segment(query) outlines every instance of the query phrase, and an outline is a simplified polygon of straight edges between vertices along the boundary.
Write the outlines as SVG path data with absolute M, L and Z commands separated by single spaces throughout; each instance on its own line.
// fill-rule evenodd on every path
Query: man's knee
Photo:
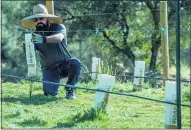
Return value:
M 73 59 L 70 59 L 70 65 L 71 65 L 76 68 L 79 69 L 81 69 L 81 65 L 82 67 L 80 60 L 75 58 L 71 58 Z
M 58 94 L 58 90 L 59 86 L 57 85 L 52 84 L 48 84 L 44 83 L 43 86 L 44 95 L 57 95 Z

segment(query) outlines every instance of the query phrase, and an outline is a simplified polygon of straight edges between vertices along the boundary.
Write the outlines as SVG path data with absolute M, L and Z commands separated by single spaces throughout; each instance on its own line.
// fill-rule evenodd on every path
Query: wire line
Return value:
M 0 75 L 7 77 L 11 77 L 21 79 L 30 80 L 28 81 L 38 82 L 50 84 L 58 85 L 67 87 L 77 89 L 87 90 L 96 91 L 108 93 L 119 95 L 121 95 L 133 97 L 144 99 L 152 101 L 156 101 L 157 102 L 169 104 L 174 105 L 178 105 L 174 102 L 173 102 L 162 100 L 157 99 L 153 98 L 146 97 L 132 94 L 128 93 L 116 92 L 111 91 L 107 91 L 99 89 L 94 89 L 85 87 L 81 87 L 70 85 L 69 85 L 58 83 L 45 81 L 35 80 L 31 78 L 25 78 L 12 75 L 2 74 Z M 187 107 L 191 107 L 191 105 L 187 104 L 181 104 L 181 106 Z

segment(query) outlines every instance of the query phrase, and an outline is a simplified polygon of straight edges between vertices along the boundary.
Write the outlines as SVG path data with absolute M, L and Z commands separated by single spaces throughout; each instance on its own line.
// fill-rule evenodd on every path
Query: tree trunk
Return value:
M 151 39 L 152 39 L 151 57 L 150 62 L 149 70 L 155 70 L 156 68 L 156 64 L 158 53 L 159 47 L 161 46 L 160 39 L 160 34 L 159 34 L 156 32 L 155 31 L 152 35 Z M 153 19 L 154 30 L 159 30 L 159 20 L 160 22 L 159 15 L 159 10 L 157 10 L 159 6 L 160 1 L 152 1 L 146 0 L 144 1 L 150 10 L 152 15 Z
M 156 64 L 158 53 L 159 47 L 161 46 L 159 46 L 155 44 L 154 44 L 151 49 L 151 53 L 152 53 L 151 57 L 150 62 L 149 70 L 155 70 L 156 68 Z

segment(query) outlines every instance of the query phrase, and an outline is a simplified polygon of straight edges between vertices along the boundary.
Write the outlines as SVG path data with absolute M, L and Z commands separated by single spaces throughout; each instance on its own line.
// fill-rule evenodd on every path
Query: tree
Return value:
M 1 49 L 2 69 L 2 73 L 7 74 L 15 75 L 19 76 L 23 76 L 27 75 L 27 64 L 25 58 L 26 60 L 24 49 L 23 51 L 24 35 L 26 32 L 26 30 L 21 27 L 19 23 L 19 21 L 25 17 L 26 16 L 28 16 L 33 13 L 32 12 L 31 6 L 27 6 L 25 5 L 30 3 L 26 1 L 2 1 L 2 41 L 1 45 L 2 49 Z M 38 2 L 32 2 L 35 4 Z M 25 8 L 23 9 L 21 11 L 21 8 Z
M 94 1 L 88 0 L 86 2 L 82 1 L 54 1 L 55 10 L 55 14 L 62 17 L 66 26 L 68 34 L 69 49 L 72 54 L 78 58 L 80 58 L 84 64 L 91 68 L 91 58 L 89 57 L 97 56 L 108 62 L 108 64 L 113 66 L 113 68 L 120 68 L 121 64 L 125 65 L 124 69 L 129 67 L 132 68 L 135 60 L 144 60 L 149 67 L 150 70 L 155 70 L 161 68 L 160 58 L 160 40 L 159 7 L 159 1 L 142 0 L 138 1 L 128 1 L 124 0 L 116 1 L 108 1 L 98 0 Z M 25 17 L 31 15 L 33 6 L 39 3 L 45 4 L 44 0 L 39 1 L 2 1 L 2 51 L 1 55 L 2 59 L 2 72 L 5 72 L 22 76 L 26 75 L 26 59 L 22 49 L 22 44 L 24 41 L 24 33 L 29 30 L 24 29 L 19 25 L 19 21 Z M 189 26 L 190 20 L 188 16 L 190 11 L 190 0 L 181 1 L 181 48 L 183 53 L 187 49 L 190 42 L 190 24 Z M 175 57 L 174 59 L 175 52 L 175 6 L 174 1 L 168 1 L 169 17 L 168 15 L 169 25 L 170 64 L 175 64 Z
M 73 14 L 74 10 L 70 10 L 69 7 L 72 7 L 66 1 L 65 4 L 61 4 L 61 2 L 55 7 L 58 12 L 62 10 L 66 11 L 62 15 L 66 13 L 66 12 L 70 15 L 68 19 L 65 20 L 71 20 L 73 24 L 69 24 L 69 28 L 76 31 L 72 32 L 73 33 L 68 35 L 70 36 L 74 36 L 77 31 L 78 30 L 82 29 L 82 28 L 86 30 L 86 29 L 95 30 L 96 28 L 104 35 L 102 35 L 113 48 L 115 54 L 119 54 L 119 52 L 123 55 L 130 59 L 131 62 L 128 62 L 133 65 L 135 61 L 135 56 L 132 50 L 131 44 L 132 46 L 134 42 L 137 42 L 137 40 L 130 43 L 127 42 L 127 41 L 129 34 L 129 30 L 130 28 L 128 24 L 127 15 L 132 15 L 131 9 L 135 7 L 137 9 L 141 8 L 140 7 L 140 6 L 134 2 L 122 1 L 102 1 L 98 0 L 100 1 L 88 1 L 85 3 L 78 3 L 78 12 L 81 12 L 85 14 L 84 12 L 88 12 L 88 14 L 92 14 L 90 13 L 93 12 L 94 17 L 90 16 L 77 16 Z M 75 6 L 75 4 L 73 3 L 69 3 L 73 6 Z M 61 7 L 60 5 L 65 5 L 65 7 Z M 87 36 L 90 34 L 86 35 L 86 34 L 83 36 Z M 135 14 L 134 12 L 133 15 Z M 112 30 L 114 31 L 109 31 Z M 115 34 L 117 35 L 112 35 Z

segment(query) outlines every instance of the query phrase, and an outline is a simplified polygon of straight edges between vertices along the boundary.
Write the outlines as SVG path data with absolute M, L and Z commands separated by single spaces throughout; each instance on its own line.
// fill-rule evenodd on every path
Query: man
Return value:
M 44 81 L 59 83 L 61 78 L 69 77 L 68 78 L 67 85 L 75 85 L 78 81 L 81 70 L 81 64 L 79 60 L 71 57 L 67 49 L 67 45 L 66 30 L 65 26 L 63 24 L 59 24 L 62 22 L 62 19 L 57 16 L 50 14 L 48 14 L 48 12 L 45 6 L 41 4 L 39 4 L 33 7 L 33 15 L 28 17 L 27 17 L 20 21 L 21 26 L 25 28 L 35 30 L 33 34 L 33 41 L 35 48 L 38 52 L 40 56 L 40 60 L 42 72 L 43 80 Z M 59 85 L 50 84 L 46 83 L 43 83 L 43 90 L 45 95 L 57 95 L 58 93 Z M 66 93 L 66 97 L 67 99 L 71 99 L 75 98 L 74 89 L 70 87 L 65 87 Z

